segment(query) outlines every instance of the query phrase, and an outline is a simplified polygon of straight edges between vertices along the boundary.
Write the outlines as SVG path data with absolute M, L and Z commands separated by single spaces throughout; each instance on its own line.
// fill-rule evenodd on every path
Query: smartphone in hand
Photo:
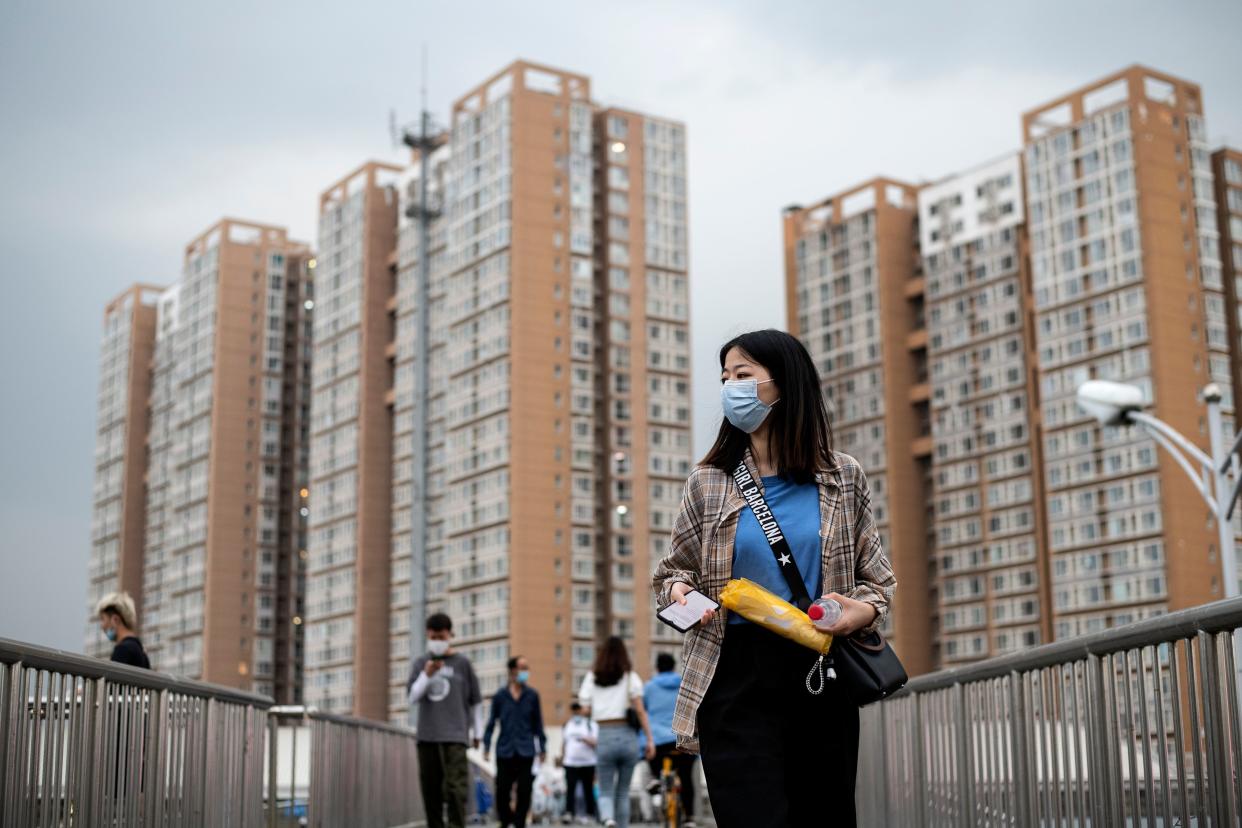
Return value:
M 686 633 L 700 623 L 704 612 L 709 609 L 714 610 L 719 608 L 720 604 L 697 590 L 693 589 L 685 594 L 686 601 L 685 606 L 675 601 L 658 613 L 658 619 L 682 633 Z

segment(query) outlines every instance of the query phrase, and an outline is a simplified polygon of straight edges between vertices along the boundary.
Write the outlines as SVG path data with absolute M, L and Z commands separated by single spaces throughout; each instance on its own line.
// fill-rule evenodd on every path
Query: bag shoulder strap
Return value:
M 774 515 L 767 505 L 759 483 L 750 472 L 743 459 L 732 474 L 741 494 L 751 509 L 776 559 L 778 567 L 791 590 L 794 605 L 805 612 L 812 602 L 789 545 Z

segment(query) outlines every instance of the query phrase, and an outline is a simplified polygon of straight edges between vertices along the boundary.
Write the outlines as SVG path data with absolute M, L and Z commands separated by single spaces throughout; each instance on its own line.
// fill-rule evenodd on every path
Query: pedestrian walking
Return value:
M 681 683 L 681 676 L 675 671 L 676 663 L 674 657 L 667 653 L 660 653 L 656 660 L 657 674 L 645 685 L 643 697 L 650 721 L 656 754 L 648 762 L 654 787 L 658 789 L 665 759 L 669 758 L 680 782 L 680 800 L 684 819 L 680 828 L 695 828 L 695 793 L 694 774 L 696 759 L 694 754 L 681 751 L 676 744 L 676 737 L 672 730 L 672 724 L 677 697 Z
M 597 758 L 596 749 L 598 744 L 599 726 L 587 716 L 581 703 L 576 700 L 571 705 L 571 717 L 562 728 L 563 751 L 562 762 L 566 776 L 567 801 L 566 810 L 569 815 L 592 819 L 597 818 L 597 808 L 594 792 Z M 576 800 L 579 787 L 582 791 L 584 814 L 577 814 Z
M 645 737 L 645 758 L 652 758 L 655 750 L 648 717 L 642 699 L 643 687 L 641 679 L 632 669 L 629 655 L 622 638 L 612 635 L 599 648 L 593 668 L 584 678 L 579 694 L 579 700 L 598 727 L 597 764 L 599 779 L 599 815 L 605 828 L 628 828 L 630 813 L 630 786 L 634 769 L 641 757 L 635 742 L 635 731 L 641 731 Z
M 150 662 L 141 641 L 135 632 L 137 625 L 137 615 L 134 601 L 126 591 L 111 593 L 103 598 L 95 605 L 101 631 L 114 645 L 110 657 L 111 661 L 145 669 L 151 669 Z
M 417 744 L 420 784 L 425 806 L 428 828 L 463 828 L 466 823 L 466 805 L 469 792 L 469 770 L 466 753 L 468 745 L 477 746 L 482 723 L 482 699 L 477 677 L 469 659 L 452 648 L 452 620 L 445 613 L 435 613 L 426 620 L 428 652 L 414 660 L 407 685 L 410 704 L 417 705 Z
M 856 460 L 833 450 L 830 425 L 817 368 L 803 345 L 787 332 L 767 330 L 740 335 L 719 350 L 724 419 L 712 448 L 688 478 L 669 553 L 656 567 L 652 584 L 661 609 L 696 589 L 716 601 L 729 578 L 747 578 L 788 601 L 800 577 L 808 595 L 835 599 L 843 612 L 829 632 L 838 637 L 875 629 L 886 616 L 897 584 L 873 517 L 867 479 Z M 685 636 L 682 676 L 672 727 L 682 748 L 701 752 L 713 812 L 720 828 L 809 824 L 855 825 L 854 801 L 859 729 L 858 710 L 838 681 L 827 681 L 819 695 L 807 691 L 808 649 L 724 609 L 707 612 Z M 759 485 L 769 531 L 782 535 L 789 548 L 779 558 L 734 477 L 740 463 Z
M 131 596 L 125 590 L 104 596 L 95 606 L 101 632 L 114 644 L 109 661 L 149 670 L 151 665 L 141 641 L 135 632 L 138 622 L 135 604 Z M 122 749 L 124 728 L 120 707 L 114 708 L 115 728 L 116 774 L 113 785 L 114 803 L 121 813 L 129 798 L 139 796 L 144 785 L 144 748 L 130 743 L 128 750 Z
M 529 684 L 529 664 L 523 656 L 515 656 L 508 661 L 509 681 L 492 698 L 490 714 L 483 738 L 484 760 L 489 758 L 494 728 L 499 724 L 499 734 L 496 745 L 497 772 L 496 777 L 496 808 L 502 828 L 524 828 L 531 803 L 533 780 L 532 766 L 536 755 L 542 763 L 546 758 L 546 738 L 543 726 L 539 694 Z M 516 787 L 515 804 L 510 800 Z

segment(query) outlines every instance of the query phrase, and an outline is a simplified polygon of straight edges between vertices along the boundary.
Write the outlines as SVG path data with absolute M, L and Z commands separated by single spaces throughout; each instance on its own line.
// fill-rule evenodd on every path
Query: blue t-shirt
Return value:
M 780 476 L 762 476 L 764 497 L 789 545 L 810 597 L 819 598 L 821 583 L 821 558 L 819 492 L 817 482 L 799 484 Z M 791 590 L 781 572 L 771 548 L 750 507 L 744 507 L 740 514 L 735 539 L 732 570 L 732 577 L 749 579 L 784 599 L 792 602 Z M 731 613 L 728 623 L 750 623 L 739 614 Z

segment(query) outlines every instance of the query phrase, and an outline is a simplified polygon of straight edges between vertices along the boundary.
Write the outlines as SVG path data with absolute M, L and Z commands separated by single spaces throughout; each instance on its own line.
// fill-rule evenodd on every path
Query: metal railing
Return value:
M 320 712 L 307 707 L 273 707 L 268 716 L 269 768 L 266 781 L 268 802 L 276 804 L 267 811 L 267 826 L 307 825 L 312 827 L 350 825 L 362 828 L 424 824 L 424 811 L 419 782 L 417 745 L 414 731 L 400 726 Z
M 271 702 L 265 697 L 0 638 L 0 826 L 184 825 L 189 826 L 258 825 L 263 817 L 264 713 Z
M 405 727 L 329 714 L 305 707 L 274 707 L 268 697 L 0 638 L 0 828 L 36 826 L 360 826 L 424 826 L 415 732 Z
M 1235 826 L 1242 814 L 1242 741 L 1233 655 L 1233 632 L 1242 626 L 1242 599 L 1231 599 L 917 678 L 891 699 L 863 709 L 857 792 L 861 826 L 1053 825 Z

